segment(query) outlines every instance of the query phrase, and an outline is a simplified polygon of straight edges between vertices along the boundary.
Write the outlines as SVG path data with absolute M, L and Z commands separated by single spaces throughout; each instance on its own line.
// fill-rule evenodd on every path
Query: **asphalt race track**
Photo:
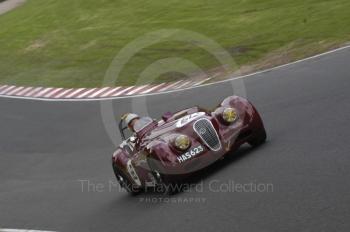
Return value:
M 188 191 L 172 196 L 176 202 L 169 202 L 170 198 L 150 193 L 133 197 L 115 187 L 110 188 L 109 184 L 114 178 L 110 163 L 111 155 L 115 147 L 106 132 L 101 115 L 100 102 L 53 102 L 0 98 L 0 228 L 11 228 L 62 231 L 231 231 L 267 231 L 350 231 L 350 123 L 350 48 L 327 55 L 253 76 L 244 79 L 247 97 L 254 103 L 263 116 L 269 138 L 265 145 L 257 149 L 245 146 L 236 153 L 203 172 L 195 183 L 203 186 L 202 191 Z M 156 118 L 166 111 L 179 109 L 194 105 L 215 106 L 224 96 L 233 94 L 230 86 L 227 82 L 190 90 L 147 97 L 146 101 L 151 115 Z M 248 183 L 273 184 L 273 191 L 265 192 L 213 191 L 213 183 Z M 132 99 L 114 99 L 113 103 L 116 115 L 129 110 Z M 78 180 L 89 180 L 91 185 L 89 189 Z M 194 199 L 201 202 L 185 202 Z

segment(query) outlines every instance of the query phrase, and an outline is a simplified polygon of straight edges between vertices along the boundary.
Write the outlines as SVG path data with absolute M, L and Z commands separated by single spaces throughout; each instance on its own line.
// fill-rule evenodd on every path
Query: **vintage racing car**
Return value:
M 230 154 L 242 144 L 247 143 L 254 147 L 264 143 L 266 139 L 266 132 L 261 117 L 253 105 L 245 99 L 237 96 L 229 96 L 215 110 L 210 111 L 197 107 L 189 108 L 176 113 L 166 113 L 162 116 L 162 120 L 158 121 L 146 117 L 143 121 L 143 126 L 137 129 L 133 135 L 127 137 L 126 134 L 127 127 L 122 119 L 119 124 L 120 133 L 124 140 L 113 155 L 112 160 L 113 170 L 120 185 L 131 193 L 137 193 L 150 186 L 159 186 L 171 184 L 189 176 L 196 171 L 204 168 L 226 155 Z

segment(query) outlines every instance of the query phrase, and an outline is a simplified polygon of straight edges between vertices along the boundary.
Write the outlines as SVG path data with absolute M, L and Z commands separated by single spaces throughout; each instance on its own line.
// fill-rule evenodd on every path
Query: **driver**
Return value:
M 134 133 L 135 133 L 135 125 L 140 119 L 140 118 L 137 114 L 129 113 L 128 113 L 125 118 L 125 122 L 129 129 L 130 130 Z
M 132 113 L 129 113 L 124 116 L 125 124 L 128 126 L 129 130 L 133 132 L 133 133 L 141 131 L 144 128 L 153 122 L 153 121 L 154 120 L 149 117 L 141 117 L 136 114 Z

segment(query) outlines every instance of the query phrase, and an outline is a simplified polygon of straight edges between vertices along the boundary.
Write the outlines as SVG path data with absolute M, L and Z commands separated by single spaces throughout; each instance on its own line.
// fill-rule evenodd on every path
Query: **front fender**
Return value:
M 157 166 L 170 166 L 175 165 L 177 160 L 176 155 L 169 145 L 170 144 L 166 141 L 162 140 L 156 140 L 151 142 L 148 146 L 149 154 L 148 160 L 152 160 L 152 162 L 157 164 Z
M 127 166 L 127 162 L 129 161 L 129 157 L 126 151 L 121 148 L 118 148 L 113 154 L 112 159 L 112 163 L 114 167 L 119 169 L 125 171 Z

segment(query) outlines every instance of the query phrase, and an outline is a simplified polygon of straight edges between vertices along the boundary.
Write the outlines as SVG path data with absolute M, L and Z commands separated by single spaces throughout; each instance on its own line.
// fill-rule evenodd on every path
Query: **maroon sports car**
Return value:
M 119 126 L 121 135 L 124 140 L 114 154 L 112 159 L 113 169 L 117 179 L 121 186 L 131 193 L 137 193 L 150 186 L 163 186 L 174 183 L 211 164 L 236 150 L 242 144 L 247 143 L 254 147 L 264 143 L 266 139 L 266 133 L 263 123 L 259 114 L 253 105 L 247 100 L 237 96 L 230 96 L 223 101 L 215 110 L 210 111 L 197 107 L 189 108 L 173 114 L 168 112 L 163 115 L 161 121 L 156 121 L 149 118 L 143 118 L 143 126 L 136 129 L 135 133 L 128 137 L 126 135 L 127 126 L 124 125 L 123 120 L 120 121 Z

